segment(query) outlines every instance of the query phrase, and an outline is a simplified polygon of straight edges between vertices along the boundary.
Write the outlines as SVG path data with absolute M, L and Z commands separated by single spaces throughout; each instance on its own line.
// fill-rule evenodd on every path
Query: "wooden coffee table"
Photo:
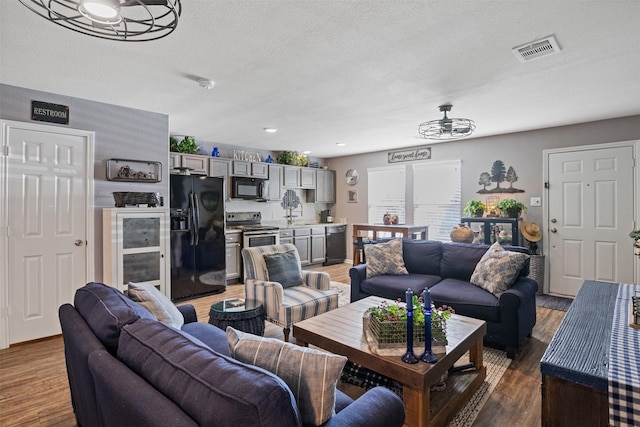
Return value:
M 432 365 L 422 362 L 415 364 L 408 364 L 401 361 L 399 356 L 380 356 L 372 352 L 363 334 L 363 314 L 366 309 L 377 305 L 385 299 L 377 297 L 369 297 L 293 325 L 293 334 L 298 344 L 303 345 L 311 344 L 336 354 L 344 355 L 351 361 L 398 381 L 403 384 L 403 397 L 406 414 L 405 424 L 411 427 L 434 426 L 445 426 L 467 402 L 486 377 L 486 369 L 483 364 L 483 351 L 482 340 L 486 332 L 486 322 L 471 318 L 454 314 L 447 322 L 447 337 L 449 342 L 446 355 L 439 354 L 437 363 Z M 450 373 L 445 391 L 430 393 L 430 387 L 468 351 L 473 368 L 467 370 Z M 424 347 L 414 347 L 414 351 L 418 357 L 423 351 Z

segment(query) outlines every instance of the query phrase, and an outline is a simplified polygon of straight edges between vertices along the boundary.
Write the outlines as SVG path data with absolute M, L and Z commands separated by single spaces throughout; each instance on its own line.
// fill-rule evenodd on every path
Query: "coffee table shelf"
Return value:
M 432 365 L 421 362 L 416 364 L 407 364 L 401 361 L 399 356 L 381 356 L 372 352 L 364 336 L 362 317 L 367 308 L 375 306 L 385 299 L 377 297 L 369 297 L 293 325 L 293 334 L 299 344 L 304 345 L 311 344 L 331 352 L 344 355 L 351 361 L 402 383 L 406 415 L 406 425 L 412 426 L 446 425 L 465 404 L 482 383 L 487 374 L 482 357 L 482 340 L 486 332 L 486 322 L 453 314 L 447 325 L 448 345 L 446 354 L 438 355 L 439 361 Z M 447 388 L 444 392 L 430 393 L 430 387 L 468 351 L 470 362 L 474 364 L 473 370 L 454 372 L 447 381 Z M 421 348 L 415 348 L 416 353 L 420 353 Z

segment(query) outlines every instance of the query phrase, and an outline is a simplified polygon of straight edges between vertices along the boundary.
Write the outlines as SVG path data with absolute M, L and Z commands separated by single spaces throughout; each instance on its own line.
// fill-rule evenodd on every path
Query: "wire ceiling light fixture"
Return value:
M 56 24 L 74 31 L 91 36 L 109 40 L 135 42 L 156 40 L 167 36 L 176 29 L 181 12 L 181 0 L 18 0 L 25 6 L 40 16 Z
M 471 135 L 474 131 L 476 126 L 473 120 L 462 118 L 448 118 L 447 113 L 451 111 L 453 105 L 449 104 L 445 104 L 438 107 L 440 111 L 444 113 L 444 118 L 437 120 L 433 120 L 425 122 L 419 125 L 418 132 L 420 136 L 426 139 L 439 140 L 448 140 L 461 138 Z

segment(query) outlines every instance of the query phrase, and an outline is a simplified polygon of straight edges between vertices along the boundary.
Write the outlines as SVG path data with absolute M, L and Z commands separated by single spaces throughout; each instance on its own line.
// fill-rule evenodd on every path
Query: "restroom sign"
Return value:
M 68 106 L 38 101 L 31 101 L 31 112 L 32 110 L 31 119 L 34 120 L 69 125 L 69 108 Z

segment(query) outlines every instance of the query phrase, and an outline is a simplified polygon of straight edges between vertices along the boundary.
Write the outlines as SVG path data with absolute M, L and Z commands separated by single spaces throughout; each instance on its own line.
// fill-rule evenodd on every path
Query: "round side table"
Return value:
M 265 328 L 265 314 L 261 303 L 257 301 L 237 298 L 227 299 L 214 303 L 211 307 L 209 315 L 209 323 L 225 330 L 227 326 L 249 333 L 262 336 Z

